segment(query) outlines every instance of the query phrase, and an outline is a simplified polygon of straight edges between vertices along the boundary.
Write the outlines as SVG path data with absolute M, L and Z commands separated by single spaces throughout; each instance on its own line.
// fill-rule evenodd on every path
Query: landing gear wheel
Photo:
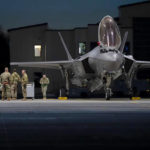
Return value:
M 61 88 L 60 90 L 59 97 L 66 97 L 68 93 L 67 92 L 65 88 Z
M 129 91 L 129 98 L 132 99 L 133 95 L 134 97 L 133 91 L 131 88 Z
M 111 89 L 109 88 L 106 89 L 105 98 L 106 100 L 110 100 L 111 94 Z

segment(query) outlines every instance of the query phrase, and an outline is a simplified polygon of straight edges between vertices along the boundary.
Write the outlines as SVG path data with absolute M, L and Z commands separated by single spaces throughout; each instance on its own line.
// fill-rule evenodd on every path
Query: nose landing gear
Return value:
M 106 100 L 110 100 L 110 99 L 112 95 L 112 91 L 110 87 L 112 79 L 111 75 L 108 74 L 108 76 L 107 74 L 105 78 L 103 78 L 103 82 L 105 85 L 105 98 Z

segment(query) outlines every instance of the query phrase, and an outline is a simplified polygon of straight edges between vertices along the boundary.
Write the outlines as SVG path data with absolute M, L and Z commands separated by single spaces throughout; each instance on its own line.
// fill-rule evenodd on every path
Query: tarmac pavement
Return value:
M 0 101 L 0 149 L 16 149 L 59 149 L 104 149 L 109 148 L 122 149 L 131 149 L 135 148 L 148 149 L 150 148 L 150 99 L 144 99 L 136 101 L 132 101 L 128 99 L 113 99 L 109 101 L 105 101 L 104 99 L 73 99 L 64 101 L 51 99 L 52 100 L 30 100 L 24 101 L 20 100 L 6 101 Z

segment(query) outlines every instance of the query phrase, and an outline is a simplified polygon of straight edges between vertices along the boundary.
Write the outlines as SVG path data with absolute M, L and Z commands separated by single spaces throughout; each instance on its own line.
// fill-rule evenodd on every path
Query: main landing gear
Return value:
M 104 87 L 105 91 L 105 98 L 106 100 L 110 100 L 111 96 L 112 96 L 112 92 L 110 86 L 112 81 L 112 77 L 111 74 L 105 74 L 107 75 L 103 78 L 103 82 L 105 86 L 104 85 L 105 89 Z
M 111 88 L 106 88 L 105 93 L 105 98 L 106 100 L 110 100 L 110 99 L 112 95 Z

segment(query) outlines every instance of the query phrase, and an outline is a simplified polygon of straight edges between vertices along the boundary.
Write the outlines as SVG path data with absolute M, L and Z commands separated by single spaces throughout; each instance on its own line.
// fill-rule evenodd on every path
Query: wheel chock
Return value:
M 68 97 L 58 97 L 59 100 L 68 100 Z
M 142 98 L 140 97 L 132 97 L 131 100 L 140 100 Z

